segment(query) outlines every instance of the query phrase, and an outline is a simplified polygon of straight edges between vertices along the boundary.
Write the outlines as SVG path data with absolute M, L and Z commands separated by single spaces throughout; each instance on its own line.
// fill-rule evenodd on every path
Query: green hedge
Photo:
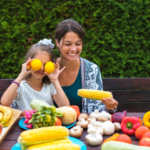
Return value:
M 79 22 L 84 28 L 86 35 L 83 50 L 81 56 L 95 63 L 99 66 L 103 77 L 149 77 L 150 73 L 150 0 L 74 0 L 68 2 L 67 0 L 1 0 L 0 3 L 0 71 L 0 78 L 16 78 L 21 70 L 21 65 L 24 61 L 24 57 L 29 47 L 33 44 L 44 38 L 52 38 L 54 43 L 54 34 L 57 24 L 64 19 L 70 18 Z M 54 50 L 57 56 L 59 56 L 56 46 Z

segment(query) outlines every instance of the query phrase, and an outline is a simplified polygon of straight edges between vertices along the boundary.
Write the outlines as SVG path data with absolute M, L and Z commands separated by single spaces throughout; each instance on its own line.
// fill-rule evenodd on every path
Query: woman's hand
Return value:
M 59 70 L 60 68 L 59 64 L 56 62 L 56 65 L 54 62 L 55 68 L 55 69 L 53 73 L 49 74 L 48 75 L 45 71 L 45 73 L 49 78 L 52 83 L 54 82 L 58 79 L 59 75 L 65 68 L 64 66 L 61 70 Z
M 112 98 L 103 98 L 103 100 L 101 101 L 105 106 L 107 110 L 113 110 L 117 108 L 118 102 Z

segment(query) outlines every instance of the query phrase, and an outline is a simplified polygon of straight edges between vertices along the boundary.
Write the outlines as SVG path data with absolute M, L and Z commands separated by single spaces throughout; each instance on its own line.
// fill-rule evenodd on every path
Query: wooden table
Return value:
M 19 120 L 18 118 L 18 121 L 16 123 L 12 128 L 8 134 L 0 145 L 0 150 L 11 150 L 11 149 L 13 146 L 14 145 L 17 143 L 17 139 L 21 132 L 25 130 L 21 128 L 20 128 L 18 124 Z M 85 134 L 86 136 L 87 132 L 88 131 L 84 130 L 82 136 L 80 138 L 81 141 L 84 142 L 87 147 L 87 150 L 100 150 L 101 145 L 99 146 L 95 146 L 95 147 L 88 145 L 88 144 L 85 139 Z M 144 112 L 139 112 L 141 113 L 137 112 L 139 113 L 128 113 L 127 116 L 133 116 L 140 117 L 142 119 L 144 114 L 146 113 Z M 132 144 L 138 145 L 139 140 L 136 140 L 138 139 L 134 136 L 130 136 L 132 140 Z M 103 136 L 103 138 L 104 140 L 110 136 Z M 119 132 L 120 134 L 123 132 Z

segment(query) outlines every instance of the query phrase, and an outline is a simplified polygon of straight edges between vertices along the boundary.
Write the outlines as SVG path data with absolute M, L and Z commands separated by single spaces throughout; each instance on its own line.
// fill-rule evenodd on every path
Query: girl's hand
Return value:
M 56 81 L 58 79 L 59 75 L 66 67 L 64 67 L 60 70 L 59 71 L 60 67 L 58 63 L 59 62 L 56 62 L 56 65 L 54 62 L 55 68 L 55 69 L 53 73 L 49 74 L 45 72 L 45 73 L 49 78 L 52 83 Z
M 32 62 L 30 61 L 32 61 L 30 57 L 26 62 L 22 64 L 22 69 L 20 74 L 23 76 L 24 79 L 31 71 L 31 67 L 28 71 L 27 66 L 28 65 Z
M 105 106 L 107 110 L 113 110 L 117 108 L 118 102 L 112 98 L 103 98 L 103 100 L 101 101 Z

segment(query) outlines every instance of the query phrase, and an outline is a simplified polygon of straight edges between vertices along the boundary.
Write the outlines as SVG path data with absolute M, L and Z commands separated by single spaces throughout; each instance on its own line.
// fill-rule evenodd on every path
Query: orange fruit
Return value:
M 142 126 L 138 127 L 135 131 L 135 135 L 137 139 L 141 139 L 143 134 L 148 131 L 149 131 L 149 128 L 145 126 Z
M 33 70 L 38 71 L 40 68 L 41 70 L 42 64 L 42 62 L 38 59 L 33 59 L 35 60 L 31 61 L 31 66 Z
M 47 72 L 49 74 L 53 72 L 54 72 L 55 66 L 53 62 L 51 60 L 49 63 L 48 61 L 45 65 L 45 72 Z
M 127 143 L 131 144 L 132 143 L 131 139 L 128 135 L 124 134 L 120 134 L 117 139 L 116 141 L 124 142 Z

